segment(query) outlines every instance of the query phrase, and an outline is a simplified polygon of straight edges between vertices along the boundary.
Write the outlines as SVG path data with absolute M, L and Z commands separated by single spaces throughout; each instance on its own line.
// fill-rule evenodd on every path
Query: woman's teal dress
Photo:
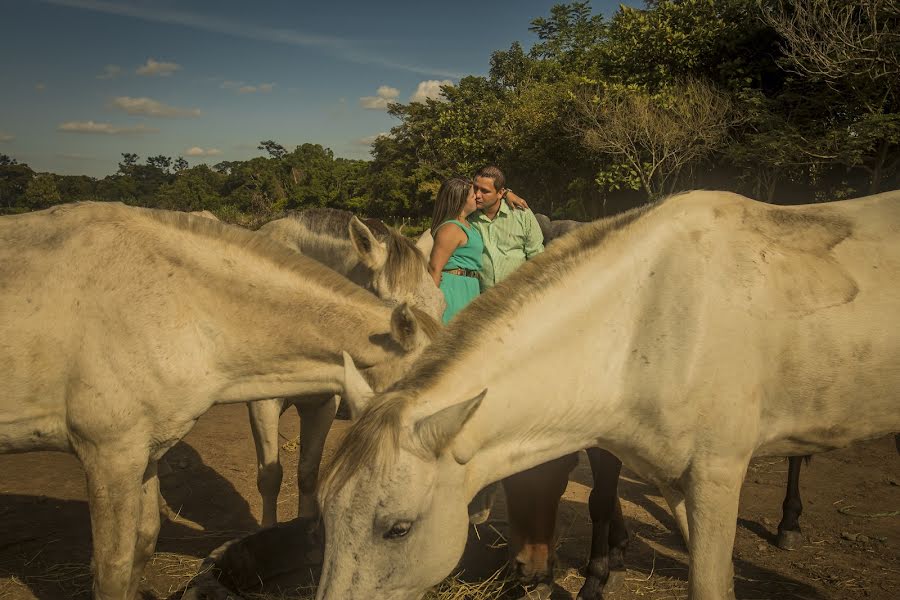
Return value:
M 445 297 L 447 306 L 443 314 L 442 320 L 445 325 L 458 312 L 478 295 L 480 291 L 478 278 L 443 272 L 441 279 L 440 288 Z M 458 268 L 474 271 L 480 271 L 482 267 L 483 241 L 477 229 L 470 225 L 466 226 L 458 220 L 448 220 L 440 226 L 442 227 L 450 222 L 464 230 L 468 238 L 467 243 L 457 248 L 453 253 L 444 267 L 444 271 Z

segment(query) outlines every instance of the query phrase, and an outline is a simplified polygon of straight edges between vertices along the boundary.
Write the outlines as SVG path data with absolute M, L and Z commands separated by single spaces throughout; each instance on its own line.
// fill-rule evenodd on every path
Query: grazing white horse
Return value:
M 154 549 L 159 529 L 157 461 L 214 404 L 287 396 L 342 393 L 344 375 L 342 348 L 367 365 L 369 377 L 380 382 L 394 380 L 428 341 L 415 314 L 404 304 L 391 311 L 382 301 L 312 259 L 302 257 L 263 236 L 201 217 L 104 203 L 81 203 L 0 219 L 0 362 L 5 370 L 0 402 L 0 453 L 54 450 L 75 453 L 85 469 L 93 538 L 94 598 L 135 599 L 143 568 Z
M 693 600 L 733 598 L 732 554 L 740 488 L 751 456 L 802 455 L 824 451 L 900 430 L 900 331 L 893 325 L 900 308 L 900 191 L 853 200 L 805 206 L 771 206 L 725 192 L 692 192 L 575 230 L 466 308 L 422 354 L 405 378 L 371 400 L 349 360 L 346 393 L 358 406 L 369 402 L 362 417 L 351 427 L 326 474 L 321 494 L 327 542 L 318 600 L 416 599 L 451 571 L 466 542 L 466 504 L 485 484 L 582 448 L 601 446 L 660 487 L 682 526 L 690 549 L 689 597 Z
M 397 231 L 376 220 L 367 219 L 365 223 L 349 212 L 332 209 L 308 209 L 268 223 L 260 228 L 259 232 L 306 256 L 312 257 L 383 299 L 398 303 L 405 302 L 432 317 L 439 323 L 445 307 L 444 297 L 427 271 L 426 259 L 413 243 Z M 283 470 L 279 458 L 279 417 L 290 405 L 295 407 L 301 419 L 301 446 L 297 469 L 298 497 L 298 517 L 315 518 L 319 514 L 315 493 L 318 483 L 320 463 L 326 439 L 334 419 L 337 403 L 331 396 L 278 398 L 247 403 L 257 457 L 257 486 L 262 499 L 261 525 L 265 527 L 277 523 L 278 498 L 283 477 Z

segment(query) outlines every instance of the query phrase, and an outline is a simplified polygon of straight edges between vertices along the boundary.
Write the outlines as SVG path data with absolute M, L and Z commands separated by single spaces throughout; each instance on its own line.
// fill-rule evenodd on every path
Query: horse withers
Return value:
M 466 504 L 484 485 L 580 449 L 604 447 L 661 490 L 687 538 L 690 554 L 689 597 L 693 600 L 733 598 L 732 554 L 740 488 L 751 456 L 809 455 L 900 430 L 896 391 L 900 385 L 900 339 L 895 328 L 883 327 L 900 311 L 900 192 L 810 206 L 771 206 L 725 192 L 692 192 L 576 230 L 467 307 L 416 361 L 409 374 L 386 391 L 371 398 L 361 418 L 349 429 L 327 472 L 322 494 L 327 541 L 318 600 L 374 598 L 414 599 L 443 578 L 457 562 L 466 542 Z
M 311 258 L 303 257 L 258 234 L 196 216 L 124 206 L 117 203 L 79 203 L 28 214 L 0 218 L 0 357 L 6 375 L 0 401 L 0 453 L 54 450 L 75 453 L 85 470 L 92 529 L 95 598 L 136 598 L 143 568 L 154 549 L 159 529 L 157 461 L 214 404 L 288 396 L 335 394 L 343 392 L 343 350 L 350 353 L 374 383 L 396 379 L 428 341 L 419 317 L 404 304 L 392 310 L 380 300 Z

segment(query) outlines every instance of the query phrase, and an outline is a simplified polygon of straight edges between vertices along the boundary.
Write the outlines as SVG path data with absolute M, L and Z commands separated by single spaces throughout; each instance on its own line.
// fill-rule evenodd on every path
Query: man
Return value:
M 505 187 L 505 177 L 502 171 L 494 166 L 486 166 L 478 171 L 474 177 L 477 211 L 468 217 L 469 222 L 475 226 L 481 234 L 484 242 L 483 265 L 479 278 L 482 292 L 500 282 L 525 262 L 543 251 L 543 235 L 534 213 L 529 209 L 513 210 L 507 202 L 506 196 L 513 193 Z
M 544 250 L 542 231 L 534 214 L 521 199 L 505 187 L 505 176 L 497 166 L 486 166 L 478 171 L 473 178 L 477 210 L 469 216 L 468 220 L 481 234 L 484 244 L 482 268 L 479 274 L 480 286 L 482 293 L 508 276 L 517 268 Z M 489 516 L 499 484 L 494 483 L 481 490 L 473 499 L 469 507 L 470 522 L 476 525 L 484 523 Z M 526 207 L 513 209 L 507 201 L 507 195 Z

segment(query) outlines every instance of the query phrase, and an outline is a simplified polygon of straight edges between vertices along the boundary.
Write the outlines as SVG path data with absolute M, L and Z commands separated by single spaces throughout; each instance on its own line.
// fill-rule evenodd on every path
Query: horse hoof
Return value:
M 617 591 L 623 587 L 625 582 L 626 574 L 626 570 L 611 570 L 608 577 L 607 582 L 603 589 L 605 592 L 613 592 Z
M 789 530 L 778 531 L 775 544 L 778 548 L 789 551 L 794 550 L 802 545 L 802 535 L 799 531 Z
M 602 600 L 604 586 L 600 583 L 599 578 L 588 576 L 585 581 L 576 598 L 576 600 Z

